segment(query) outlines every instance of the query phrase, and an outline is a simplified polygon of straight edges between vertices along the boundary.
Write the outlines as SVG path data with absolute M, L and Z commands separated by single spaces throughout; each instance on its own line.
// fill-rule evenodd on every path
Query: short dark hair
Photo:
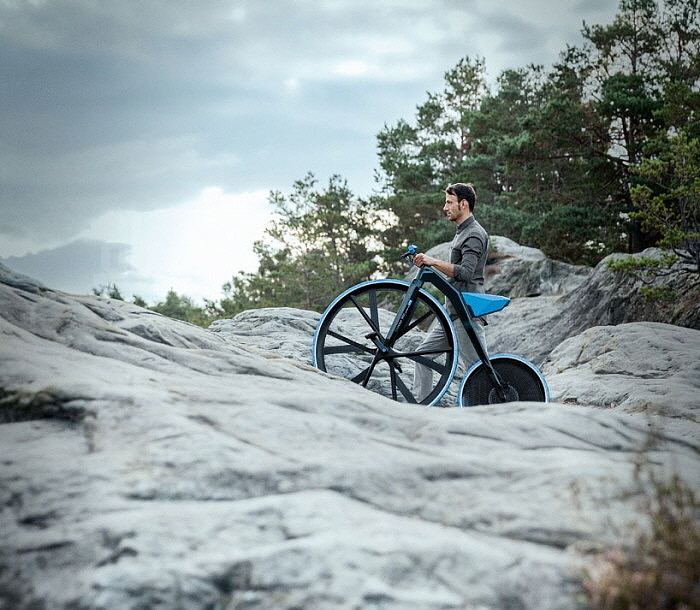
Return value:
M 446 194 L 458 196 L 457 197 L 458 202 L 464 199 L 468 201 L 470 211 L 473 212 L 476 202 L 476 193 L 472 183 L 454 183 L 446 187 L 445 192 Z

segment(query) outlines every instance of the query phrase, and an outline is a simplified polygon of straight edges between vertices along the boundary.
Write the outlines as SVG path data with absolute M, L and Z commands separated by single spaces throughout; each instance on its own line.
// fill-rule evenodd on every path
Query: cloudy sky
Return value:
M 50 287 L 83 294 L 106 283 L 116 283 L 128 300 L 135 294 L 154 304 L 171 288 L 196 300 L 221 298 L 221 285 L 238 271 L 257 269 L 251 243 L 261 236 L 271 213 L 266 200 L 270 190 L 290 191 L 293 183 L 311 170 L 324 185 L 332 174 L 341 174 L 355 193 L 370 194 L 377 165 L 376 136 L 384 125 L 411 119 L 428 92 L 441 90 L 444 73 L 465 56 L 484 57 L 491 80 L 502 70 L 532 63 L 550 65 L 567 43 L 580 44 L 582 22 L 608 24 L 617 10 L 616 0 L 189 0 L 0 0 L 0 260 L 14 269 L 38 278 Z

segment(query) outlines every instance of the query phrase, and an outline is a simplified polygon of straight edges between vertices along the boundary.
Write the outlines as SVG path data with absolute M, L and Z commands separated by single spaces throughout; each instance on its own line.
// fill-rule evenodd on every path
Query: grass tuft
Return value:
M 648 468 L 642 466 L 637 473 L 638 482 L 644 483 L 643 508 L 649 519 L 647 529 L 629 533 L 626 541 L 613 550 L 596 555 L 584 577 L 584 587 L 593 608 L 601 610 L 700 610 L 700 507 L 697 496 L 691 487 L 675 474 L 669 480 L 662 480 Z

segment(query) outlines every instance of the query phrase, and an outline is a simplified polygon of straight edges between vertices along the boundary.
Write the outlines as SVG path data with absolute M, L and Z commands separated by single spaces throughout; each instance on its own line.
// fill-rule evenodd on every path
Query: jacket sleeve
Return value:
M 470 281 L 486 245 L 480 237 L 476 235 L 472 235 L 465 240 L 459 248 L 453 249 L 451 256 L 454 267 L 454 279 L 460 282 L 468 282 Z

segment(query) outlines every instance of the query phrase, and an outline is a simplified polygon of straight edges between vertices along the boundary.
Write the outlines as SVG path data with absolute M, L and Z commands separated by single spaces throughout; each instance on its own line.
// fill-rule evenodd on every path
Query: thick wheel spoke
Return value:
M 431 317 L 434 317 L 435 314 L 431 309 L 424 314 L 415 320 L 405 327 L 399 330 L 395 338 L 399 338 L 412 330 L 417 327 L 426 320 Z
M 426 366 L 432 369 L 442 375 L 446 374 L 449 370 L 447 365 L 440 363 L 433 359 L 424 357 L 424 356 L 428 355 L 445 353 L 448 350 L 430 350 L 432 351 L 415 352 L 403 354 L 400 354 L 401 357 L 406 357 L 415 362 Z
M 405 397 L 408 402 L 414 403 L 418 402 L 414 396 L 399 376 L 397 376 L 396 380 L 396 384 L 402 395 Z
M 379 315 L 376 291 L 372 289 L 369 293 L 369 303 L 371 319 L 373 324 L 373 328 L 376 332 L 380 333 Z
M 416 403 L 417 401 L 400 376 L 396 372 L 401 370 L 393 359 L 387 360 L 390 368 L 392 400 L 398 400 L 397 388 L 401 393 L 408 402 Z
M 328 335 L 346 343 L 348 345 L 342 346 L 332 346 L 324 347 L 323 352 L 325 354 L 352 353 L 363 352 L 373 354 L 375 349 L 359 343 L 347 337 L 333 331 L 328 331 Z
M 351 300 L 357 309 L 361 314 L 372 330 L 381 336 L 378 326 L 367 314 L 364 307 L 360 305 L 354 296 L 350 296 Z M 376 306 L 376 294 L 375 296 L 375 308 Z
M 398 380 L 397 382 L 398 377 L 394 365 L 393 367 L 390 361 L 390 370 L 391 388 L 392 400 L 398 400 L 397 391 L 396 392 Z
M 364 369 L 354 377 L 349 380 L 353 382 L 354 383 L 361 383 L 359 382 L 367 379 L 367 377 L 368 371 L 374 366 L 370 365 Z M 366 382 L 362 385 L 366 385 Z
M 348 345 L 328 347 L 324 348 L 323 355 L 348 354 L 355 354 L 361 351 L 360 347 L 356 344 L 351 344 L 353 345 Z
M 361 385 L 366 388 L 370 379 L 378 361 L 376 356 L 372 363 L 363 371 L 364 375 L 364 379 L 362 379 Z M 355 382 L 359 384 L 359 380 Z M 357 375 L 355 379 L 359 378 Z
M 409 352 L 398 352 L 394 353 L 394 357 L 398 357 L 407 358 L 417 363 L 427 366 L 432 369 L 441 374 L 448 372 L 449 356 L 447 359 L 447 364 L 442 364 L 431 358 L 426 358 L 425 356 L 446 354 L 448 355 L 454 351 L 450 348 L 441 348 L 443 349 L 424 350 Z

